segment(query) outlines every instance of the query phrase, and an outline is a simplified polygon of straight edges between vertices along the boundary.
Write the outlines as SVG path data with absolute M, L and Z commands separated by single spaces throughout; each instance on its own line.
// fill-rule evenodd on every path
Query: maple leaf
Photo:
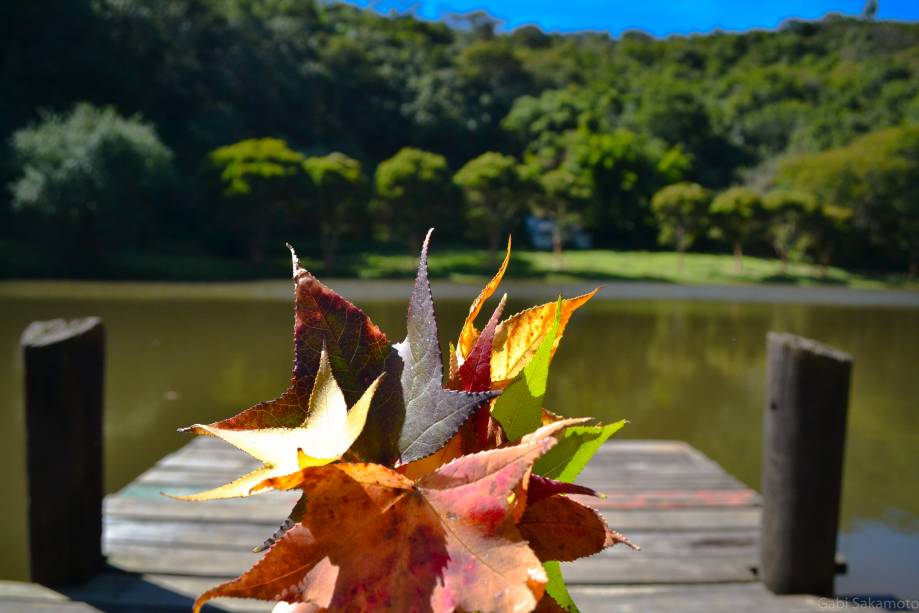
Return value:
M 556 442 L 553 436 L 559 428 L 552 424 L 519 444 L 460 457 L 416 482 L 391 469 L 375 464 L 342 463 L 313 467 L 271 480 L 267 486 L 282 489 L 301 488 L 309 499 L 307 513 L 245 575 L 203 593 L 195 603 L 195 611 L 212 598 L 229 596 L 291 602 L 309 602 L 324 610 L 405 611 L 531 611 L 542 597 L 546 578 L 543 567 L 514 525 L 519 498 L 514 493 L 530 472 L 533 462 Z
M 396 443 L 404 415 L 399 381 L 401 362 L 384 334 L 363 311 L 321 283 L 308 271 L 301 267 L 294 251 L 291 247 L 295 296 L 294 361 L 291 384 L 280 397 L 253 406 L 228 419 L 210 424 L 214 429 L 247 431 L 268 428 L 295 428 L 304 422 L 310 412 L 309 401 L 320 365 L 320 354 L 325 348 L 335 378 L 349 404 L 355 404 L 371 383 L 386 371 L 388 375 L 379 384 L 369 411 L 366 430 L 353 447 L 360 458 L 389 463 L 397 456 Z M 196 425 L 185 429 L 201 434 L 209 434 L 204 426 Z
M 506 255 L 498 271 L 486 285 L 471 305 L 462 329 L 453 355 L 465 359 L 471 352 L 479 335 L 474 325 L 474 321 L 484 304 L 493 294 L 502 280 L 510 260 L 511 250 L 511 237 L 508 236 Z
M 528 504 L 533 504 L 541 500 L 557 494 L 577 494 L 605 498 L 605 496 L 588 487 L 572 483 L 552 479 L 534 473 L 530 476 L 528 484 Z
M 558 307 L 558 302 L 551 302 L 519 312 L 500 323 L 496 331 L 491 366 L 491 374 L 494 387 L 505 387 L 520 373 L 535 353 L 545 337 L 554 326 Z M 551 348 L 550 359 L 554 356 L 573 312 L 593 297 L 599 288 L 586 294 L 568 299 L 562 300 L 557 331 Z
M 568 428 L 557 446 L 539 460 L 533 470 L 538 474 L 566 482 L 573 482 L 590 460 L 606 440 L 626 424 L 627 420 L 621 420 L 608 425 L 586 426 L 579 426 Z
M 542 403 L 547 387 L 549 368 L 553 349 L 560 325 L 561 309 L 561 297 L 556 306 L 554 322 L 545 333 L 535 353 L 514 381 L 506 387 L 503 394 L 495 403 L 492 414 L 501 424 L 508 438 L 513 441 L 534 430 L 540 425 L 542 417 Z
M 617 543 L 624 543 L 636 549 L 638 548 L 618 532 L 611 531 L 602 517 L 596 510 L 562 495 L 554 495 L 536 502 L 529 502 L 518 524 L 519 530 L 541 561 L 571 561 L 594 554 Z
M 254 486 L 270 478 L 295 472 L 306 466 L 317 466 L 336 461 L 350 448 L 363 430 L 375 391 L 384 375 L 380 375 L 367 389 L 349 412 L 345 398 L 333 375 L 327 352 L 323 348 L 305 419 L 297 428 L 269 428 L 238 430 L 198 424 L 194 428 L 220 438 L 263 462 L 264 466 L 226 485 L 197 494 L 175 497 L 184 500 L 196 501 L 248 496 Z
M 465 360 L 456 370 L 456 379 L 462 390 L 471 392 L 491 390 L 491 357 L 493 349 L 493 341 L 497 326 L 506 304 L 507 298 L 505 293 Z
M 543 564 L 548 580 L 545 594 L 538 604 L 535 613 L 579 613 L 579 609 L 570 595 L 565 584 L 558 561 L 547 561 Z
M 407 463 L 427 456 L 442 448 L 481 403 L 498 394 L 494 391 L 478 392 L 463 392 L 445 389 L 443 385 L 443 367 L 432 295 L 427 273 L 427 253 L 432 230 L 428 231 L 422 248 L 417 275 L 408 308 L 406 340 L 393 346 L 403 361 L 401 380 L 405 411 L 399 441 L 402 462 Z

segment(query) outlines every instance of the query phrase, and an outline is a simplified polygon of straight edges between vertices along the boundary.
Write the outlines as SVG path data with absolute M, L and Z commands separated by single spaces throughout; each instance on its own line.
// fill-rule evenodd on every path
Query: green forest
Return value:
M 576 247 L 585 236 L 596 249 L 736 254 L 775 257 L 784 266 L 797 263 L 919 275 L 919 25 L 831 15 L 819 21 L 787 21 L 777 30 L 654 38 L 636 30 L 615 38 L 603 33 L 549 34 L 529 25 L 506 32 L 486 13 L 454 15 L 435 23 L 400 14 L 383 15 L 341 3 L 304 0 L 38 0 L 6 3 L 0 9 L 0 184 L 0 259 L 3 276 L 124 277 L 127 261 L 167 262 L 146 275 L 170 277 L 169 268 L 198 257 L 234 261 L 249 275 L 263 274 L 263 261 L 286 257 L 285 241 L 327 272 L 350 275 L 348 254 L 371 251 L 405 253 L 416 250 L 427 227 L 436 226 L 443 243 L 500 252 L 507 234 L 527 249 L 526 216 L 547 220 L 553 251 Z

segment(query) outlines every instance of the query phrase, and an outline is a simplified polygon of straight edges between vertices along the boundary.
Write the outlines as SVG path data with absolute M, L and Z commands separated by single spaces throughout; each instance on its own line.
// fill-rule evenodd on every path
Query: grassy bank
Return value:
M 515 249 L 508 274 L 509 278 L 560 282 L 587 280 L 632 282 L 637 281 L 691 284 L 755 284 L 824 285 L 860 288 L 886 288 L 919 289 L 919 280 L 909 280 L 904 275 L 859 273 L 831 266 L 822 276 L 818 267 L 803 263 L 791 263 L 784 273 L 778 260 L 745 256 L 742 271 L 737 273 L 733 256 L 688 253 L 681 258 L 674 252 L 624 252 L 604 250 L 573 251 L 564 253 L 560 269 L 551 253 Z M 0 277 L 8 279 L 47 278 L 134 279 L 138 280 L 223 281 L 285 278 L 290 265 L 286 251 L 279 250 L 260 264 L 206 254 L 126 253 L 100 261 L 95 266 L 78 269 L 63 261 L 18 245 L 0 243 Z M 415 274 L 417 258 L 404 252 L 376 253 L 343 253 L 334 269 L 326 271 L 317 259 L 301 255 L 301 262 L 320 276 L 369 279 L 410 278 Z M 492 275 L 495 269 L 486 251 L 474 249 L 437 249 L 430 256 L 430 270 L 432 277 L 457 281 L 473 281 Z

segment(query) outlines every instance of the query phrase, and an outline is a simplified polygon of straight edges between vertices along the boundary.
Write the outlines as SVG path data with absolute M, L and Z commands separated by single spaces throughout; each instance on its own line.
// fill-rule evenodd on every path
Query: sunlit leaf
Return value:
M 405 416 L 398 442 L 402 462 L 407 463 L 430 455 L 445 445 L 480 404 L 498 393 L 490 391 L 470 393 L 444 389 L 442 358 L 437 333 L 437 327 L 427 270 L 427 255 L 431 232 L 429 231 L 423 246 L 417 275 L 408 309 L 406 340 L 394 346 L 403 362 L 401 380 L 405 409 Z
M 479 334 L 475 327 L 474 322 L 485 302 L 493 295 L 500 283 L 510 261 L 512 237 L 508 236 L 506 255 L 498 271 L 486 285 L 470 306 L 469 312 L 462 328 L 455 351 L 458 356 L 464 359 L 468 356 L 474 346 Z
M 557 495 L 535 502 L 529 503 L 518 524 L 518 528 L 540 560 L 571 561 L 594 554 L 617 543 L 625 543 L 634 548 L 633 544 L 620 534 L 609 529 L 601 515 L 596 510 L 562 495 Z
M 551 355 L 559 328 L 561 308 L 556 308 L 554 321 L 545 334 L 537 350 L 522 372 L 504 391 L 494 404 L 492 415 L 502 426 L 509 440 L 515 440 L 539 427 L 541 423 L 543 398 L 546 391 Z M 561 299 L 558 300 L 557 307 L 561 306 Z
M 603 426 L 575 426 L 566 430 L 558 445 L 548 454 L 540 459 L 534 467 L 534 472 L 560 481 L 573 482 L 604 442 L 627 423 L 625 419 Z
M 539 436 L 528 442 L 459 458 L 417 482 L 380 465 L 342 463 L 310 468 L 273 480 L 274 488 L 301 488 L 309 499 L 308 513 L 269 550 L 263 559 L 241 577 L 205 592 L 196 602 L 196 612 L 206 601 L 223 596 L 254 598 L 273 601 L 308 602 L 331 610 L 392 611 L 524 611 L 533 609 L 542 596 L 546 579 L 543 567 L 513 524 L 513 492 L 530 470 L 534 460 L 556 443 L 552 436 Z
M 605 496 L 588 487 L 572 483 L 556 480 L 536 474 L 532 474 L 529 479 L 528 486 L 528 504 L 533 504 L 541 500 L 557 494 L 574 494 L 585 495 L 603 498 Z
M 510 317 L 501 323 L 496 331 L 491 366 L 491 375 L 495 387 L 503 387 L 512 381 L 523 369 L 538 349 L 549 330 L 554 327 L 558 305 L 555 301 L 525 310 Z M 593 297 L 598 292 L 598 288 L 587 294 L 562 301 L 557 332 L 551 349 L 550 358 L 554 355 L 573 312 Z
M 308 271 L 300 267 L 298 259 L 291 248 L 295 294 L 294 361 L 291 385 L 279 398 L 257 404 L 228 419 L 209 425 L 222 430 L 248 430 L 298 427 L 308 417 L 310 397 L 319 368 L 321 351 L 325 349 L 336 381 L 349 404 L 356 403 L 373 381 L 386 371 L 387 375 L 380 383 L 367 417 L 368 429 L 353 448 L 362 458 L 386 463 L 397 457 L 396 442 L 403 419 L 403 408 L 399 383 L 401 364 L 385 334 L 374 324 L 364 312 L 321 283 Z M 204 426 L 197 425 L 187 428 L 201 434 L 209 434 Z
M 195 501 L 248 496 L 253 486 L 272 477 L 292 473 L 306 466 L 315 466 L 330 463 L 340 458 L 353 444 L 363 430 L 371 402 L 380 380 L 374 381 L 349 412 L 343 393 L 332 374 L 327 353 L 323 350 L 309 402 L 309 410 L 304 422 L 295 428 L 269 428 L 236 430 L 198 424 L 194 428 L 220 438 L 264 462 L 263 467 L 226 485 L 197 494 L 176 497 L 186 500 Z
M 568 591 L 563 578 L 559 561 L 547 561 L 543 564 L 548 580 L 546 587 L 546 593 L 536 609 L 536 613 L 557 613 L 560 611 L 570 613 L 579 613 L 579 610 Z

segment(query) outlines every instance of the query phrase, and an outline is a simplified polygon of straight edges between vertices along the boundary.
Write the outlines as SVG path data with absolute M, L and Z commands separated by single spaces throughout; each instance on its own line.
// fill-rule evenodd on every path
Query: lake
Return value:
M 919 308 L 784 304 L 705 300 L 594 300 L 574 315 L 551 371 L 546 407 L 561 413 L 592 415 L 607 420 L 626 418 L 631 422 L 617 437 L 683 439 L 700 449 L 748 485 L 758 490 L 763 397 L 765 335 L 770 329 L 803 334 L 855 355 L 845 468 L 840 549 L 849 561 L 849 574 L 837 581 L 839 593 L 895 594 L 904 598 L 919 598 L 919 473 L 915 466 L 919 444 Z M 291 360 L 292 305 L 287 282 L 214 286 L 213 290 L 169 284 L 27 284 L 0 286 L 0 393 L 5 426 L 0 432 L 0 471 L 6 487 L 0 518 L 0 578 L 26 579 L 22 368 L 17 339 L 31 320 L 98 315 L 104 319 L 108 336 L 106 440 L 107 490 L 117 490 L 168 452 L 187 442 L 175 427 L 226 417 L 253 403 L 277 396 L 288 383 Z M 405 302 L 390 299 L 355 299 L 393 339 L 400 340 L 405 330 Z M 476 294 L 477 287 L 452 289 L 449 300 L 437 302 L 442 342 L 455 338 L 469 303 L 454 296 Z M 508 314 L 529 305 L 511 300 Z

